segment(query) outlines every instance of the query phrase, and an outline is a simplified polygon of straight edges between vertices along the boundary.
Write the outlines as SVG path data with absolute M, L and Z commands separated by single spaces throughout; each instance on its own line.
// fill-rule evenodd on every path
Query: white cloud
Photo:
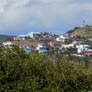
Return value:
M 18 33 L 18 30 L 26 29 L 27 28 L 31 29 L 32 28 L 41 28 L 48 29 L 48 30 L 56 28 L 69 26 L 73 26 L 73 24 L 75 24 L 79 23 L 78 19 L 82 19 L 80 18 L 85 17 L 87 19 L 88 23 L 91 23 L 90 20 L 92 13 L 92 2 L 84 3 L 77 2 L 73 0 L 0 0 L 0 32 L 3 33 L 4 33 L 10 30 L 16 30 Z

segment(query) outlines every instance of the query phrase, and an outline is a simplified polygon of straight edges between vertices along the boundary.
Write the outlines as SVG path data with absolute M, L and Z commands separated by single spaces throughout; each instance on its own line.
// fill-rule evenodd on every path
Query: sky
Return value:
M 69 30 L 73 29 L 75 27 L 81 27 L 82 25 L 82 21 L 84 20 L 86 21 L 86 25 L 92 25 L 92 0 L 0 0 L 0 34 L 17 35 L 28 34 L 26 33 L 33 32 L 50 32 L 58 34 L 64 33 Z

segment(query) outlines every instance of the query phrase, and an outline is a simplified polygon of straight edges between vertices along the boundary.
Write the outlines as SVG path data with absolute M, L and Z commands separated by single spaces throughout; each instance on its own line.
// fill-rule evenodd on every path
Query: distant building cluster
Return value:
M 45 40 L 53 40 L 54 39 L 54 35 L 51 34 L 46 32 L 41 32 L 43 33 L 37 32 L 31 32 L 26 35 L 21 35 L 14 38 L 14 40 L 20 40 L 31 39 L 35 39 L 43 41 L 42 40 L 44 41 Z
M 26 35 L 20 35 L 16 37 L 14 37 L 14 41 L 6 41 L 1 44 L 5 47 L 12 48 L 12 45 L 17 45 L 21 48 L 25 48 L 23 49 L 28 53 L 32 51 L 37 51 L 39 53 L 43 53 L 47 55 L 48 55 L 48 54 L 51 50 L 52 52 L 56 50 L 59 54 L 64 55 L 66 55 L 64 56 L 71 54 L 69 55 L 80 57 L 88 56 L 92 56 L 92 50 L 90 45 L 84 42 L 87 41 L 92 41 L 92 38 L 85 39 L 81 38 L 80 37 L 78 34 L 64 35 L 57 35 L 45 32 L 31 32 Z

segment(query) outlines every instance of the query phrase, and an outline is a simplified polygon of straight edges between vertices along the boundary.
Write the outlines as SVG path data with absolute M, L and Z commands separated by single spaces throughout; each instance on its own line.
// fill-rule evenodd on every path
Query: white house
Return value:
M 64 41 L 69 39 L 69 37 L 67 36 L 61 35 L 55 39 L 57 40 L 55 41 L 66 42 Z
M 36 47 L 36 51 L 37 50 L 45 49 L 46 47 L 47 46 L 40 45 Z
M 74 41 L 71 43 L 76 45 L 81 43 L 77 41 Z
M 90 48 L 90 45 L 89 45 L 83 44 L 85 45 L 76 45 L 77 51 L 79 53 L 92 51 Z
M 48 53 L 47 47 L 42 45 L 39 45 L 36 47 L 36 51 L 40 52 L 38 53 L 43 53 L 47 55 Z
M 30 37 L 27 35 L 20 35 L 16 37 L 14 37 L 14 39 L 15 41 L 20 40 L 25 40 L 25 39 Z
M 92 41 L 92 38 L 88 38 L 89 41 Z
M 70 44 L 66 45 L 62 45 L 63 48 L 74 48 L 76 46 L 73 44 Z
M 28 32 L 28 36 L 31 38 L 33 38 L 41 33 L 37 32 L 31 32 L 29 34 Z

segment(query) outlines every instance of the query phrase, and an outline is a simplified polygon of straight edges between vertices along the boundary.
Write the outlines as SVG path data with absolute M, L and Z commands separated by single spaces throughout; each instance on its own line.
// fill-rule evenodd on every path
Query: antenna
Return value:
M 84 28 L 86 26 L 86 22 L 84 18 L 83 20 L 83 24 L 82 24 Z

